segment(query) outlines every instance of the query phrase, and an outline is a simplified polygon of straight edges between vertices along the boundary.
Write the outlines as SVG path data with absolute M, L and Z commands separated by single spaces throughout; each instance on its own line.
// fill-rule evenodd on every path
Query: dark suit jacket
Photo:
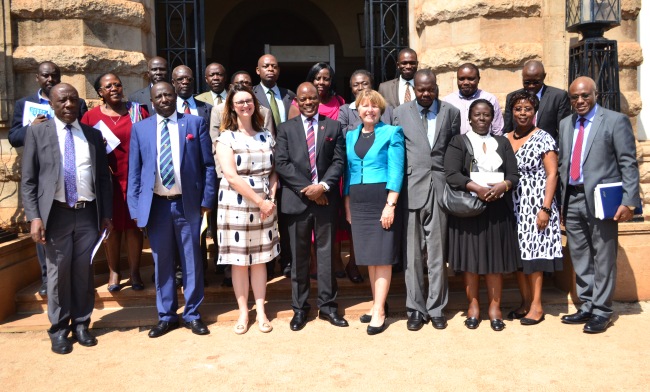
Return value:
M 196 98 L 194 99 L 197 109 L 197 114 L 198 116 L 203 118 L 207 125 L 209 126 L 211 120 L 210 115 L 211 117 L 212 105 L 209 104 L 202 101 L 196 99 Z
M 426 129 L 423 124 L 417 107 L 417 103 L 415 99 L 398 107 L 394 111 L 393 125 L 398 125 L 403 128 L 405 139 L 405 148 L 406 152 L 404 185 L 402 189 L 402 197 L 409 202 L 407 207 L 412 210 L 422 208 L 433 190 L 437 195 L 441 195 L 444 188 L 444 157 L 448 144 L 453 136 L 460 134 L 460 111 L 449 103 L 438 100 L 439 111 L 436 120 L 436 128 L 433 148 L 430 147 Z
M 553 87 L 545 85 L 537 114 L 537 121 L 536 125 L 551 135 L 554 139 L 558 140 L 558 131 L 561 120 L 571 114 L 571 108 L 568 94 L 566 91 Z M 507 94 L 504 118 L 504 133 L 512 131 L 516 126 L 510 106 L 512 96 L 516 93 L 524 91 L 523 88 Z
M 399 77 L 394 79 L 381 83 L 379 87 L 378 92 L 383 96 L 389 106 L 396 108 L 400 105 L 399 94 Z M 412 96 L 413 100 L 415 100 L 415 96 Z
M 216 176 L 211 148 L 211 142 L 207 124 L 201 117 L 178 113 L 179 151 L 181 164 L 180 169 L 183 207 L 186 219 L 191 222 L 200 222 L 201 216 L 201 207 L 213 208 L 216 189 Z M 145 119 L 132 125 L 129 158 L 129 176 L 127 196 L 127 201 L 131 217 L 137 220 L 138 227 L 146 227 L 149 217 L 155 182 L 157 161 L 157 135 L 156 128 L 157 115 Z
M 38 218 L 42 219 L 44 227 L 47 228 L 48 218 L 52 207 L 61 169 L 61 153 L 56 128 L 55 121 L 51 119 L 43 123 L 28 127 L 26 132 L 22 163 L 22 196 L 25 213 L 28 221 Z M 96 198 L 98 230 L 104 218 L 112 218 L 112 181 L 108 166 L 103 137 L 100 131 L 86 125 L 79 123 L 88 142 L 93 173 L 94 187 Z
M 282 100 L 285 110 L 285 118 L 289 119 L 288 118 L 289 110 L 291 106 L 293 100 L 296 96 L 294 92 L 292 91 L 278 86 Z M 264 92 L 264 90 L 260 84 L 253 86 L 253 91 L 260 104 L 266 108 L 271 109 L 268 99 L 268 97 Z
M 15 103 L 14 108 L 12 125 L 8 137 L 10 144 L 14 147 L 23 147 L 27 126 L 22 126 L 25 102 L 31 102 L 38 103 L 40 102 L 39 98 L 38 93 L 20 99 Z M 83 99 L 80 99 L 79 116 L 80 120 L 88 110 L 86 103 Z
M 150 89 L 151 88 L 149 85 L 144 88 L 136 91 L 128 96 L 127 101 L 137 102 L 145 106 L 149 114 L 151 115 L 155 114 L 155 110 L 154 110 L 151 102 Z
M 623 182 L 623 196 L 622 205 L 631 206 L 642 206 L 639 194 L 639 173 L 634 135 L 629 119 L 626 115 L 603 108 L 598 107 L 587 139 L 583 159 L 583 178 L 588 209 L 590 214 L 595 215 L 594 204 L 594 191 L 597 184 Z M 573 142 L 573 136 L 578 115 L 575 114 L 564 119 L 560 124 L 559 157 L 559 169 L 563 213 L 566 213 L 567 191 Z
M 300 115 L 283 123 L 278 127 L 276 140 L 275 155 L 276 170 L 281 178 L 282 185 L 285 189 L 281 192 L 281 212 L 288 214 L 299 214 L 305 211 L 308 206 L 316 204 L 303 195 L 300 190 L 312 184 L 311 179 L 311 170 L 305 132 Z M 327 183 L 330 188 L 326 195 L 332 208 L 336 208 L 340 197 L 339 182 L 344 170 L 345 160 L 345 149 L 343 136 L 340 123 L 319 114 L 316 147 L 316 165 L 319 177 L 317 181 Z

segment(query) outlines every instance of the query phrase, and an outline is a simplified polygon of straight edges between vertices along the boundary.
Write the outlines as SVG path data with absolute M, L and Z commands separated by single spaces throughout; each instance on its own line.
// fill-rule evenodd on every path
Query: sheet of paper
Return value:
M 93 249 L 91 256 L 90 264 L 92 264 L 93 260 L 103 241 L 107 238 L 108 234 L 108 230 L 104 229 L 101 234 Z
M 488 184 L 495 184 L 504 181 L 504 173 L 500 172 L 471 172 L 470 175 L 471 180 L 480 185 L 484 187 L 489 187 Z
M 50 106 L 46 104 L 41 104 L 27 101 L 25 104 L 23 114 L 23 126 L 26 126 L 32 123 L 33 120 L 40 114 L 45 115 L 49 119 L 53 118 L 53 112 Z
M 200 228 L 200 232 L 202 235 L 204 231 L 207 230 L 208 226 L 208 217 L 207 219 L 208 214 L 206 211 L 203 215 L 201 224 Z
M 101 132 L 103 136 L 106 141 L 106 152 L 107 154 L 114 150 L 120 143 L 120 141 L 117 137 L 104 122 L 100 120 L 100 121 L 93 126 L 93 127 Z

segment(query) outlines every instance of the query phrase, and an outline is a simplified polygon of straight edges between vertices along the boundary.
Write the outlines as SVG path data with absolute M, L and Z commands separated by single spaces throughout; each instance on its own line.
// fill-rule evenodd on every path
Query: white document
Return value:
M 49 119 L 53 118 L 53 112 L 50 106 L 46 104 L 34 103 L 26 100 L 23 113 L 23 126 L 29 126 L 37 116 L 42 114 Z
M 100 121 L 93 126 L 93 127 L 101 132 L 103 136 L 106 141 L 106 152 L 107 154 L 111 152 L 120 144 L 120 140 L 117 137 L 104 122 L 100 120 Z
M 487 184 L 494 184 L 499 183 L 504 181 L 504 173 L 500 172 L 471 172 L 470 175 L 471 180 L 481 186 L 486 187 L 491 187 Z
M 205 230 L 207 230 L 208 226 L 208 217 L 207 219 L 208 214 L 207 212 L 203 214 L 202 220 L 200 228 L 200 234 L 202 235 Z
M 103 241 L 107 238 L 108 234 L 108 230 L 104 229 L 101 234 L 93 249 L 91 256 L 90 263 L 91 265 L 93 262 L 93 260 Z

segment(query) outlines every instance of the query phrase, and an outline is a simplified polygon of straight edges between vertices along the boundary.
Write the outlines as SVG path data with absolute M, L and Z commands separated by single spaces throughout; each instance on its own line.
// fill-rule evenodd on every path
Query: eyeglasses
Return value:
M 253 104 L 253 100 L 251 99 L 246 99 L 248 100 L 236 101 L 238 102 L 234 102 L 233 101 L 234 105 L 241 107 L 242 106 L 248 105 L 252 105 Z
M 103 85 L 105 86 L 102 86 L 104 89 L 109 91 L 115 88 L 117 89 L 122 88 L 122 84 L 117 82 L 114 82 L 114 83 Z
M 524 80 L 523 83 L 524 86 L 531 85 L 538 85 L 542 84 L 542 81 L 540 80 Z
M 588 100 L 592 98 L 592 95 L 590 94 L 580 94 L 578 95 L 572 95 L 569 97 L 571 101 L 577 101 L 580 97 L 584 101 Z

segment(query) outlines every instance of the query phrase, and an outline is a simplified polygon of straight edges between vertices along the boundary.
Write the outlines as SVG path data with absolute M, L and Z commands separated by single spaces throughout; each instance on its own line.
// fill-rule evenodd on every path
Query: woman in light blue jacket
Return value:
M 398 254 L 401 231 L 401 211 L 396 206 L 403 181 L 405 148 L 403 131 L 401 127 L 383 124 L 380 120 L 386 106 L 385 99 L 375 90 L 364 90 L 358 94 L 355 102 L 362 124 L 354 130 L 350 130 L 346 137 L 346 148 L 347 160 L 344 187 L 346 218 L 351 225 L 354 249 L 358 265 L 368 266 L 373 298 L 373 306 L 369 314 L 361 315 L 361 322 L 368 323 L 367 334 L 372 335 L 383 332 L 385 328 L 385 304 L 389 289 L 392 272 L 392 265 L 399 260 Z

